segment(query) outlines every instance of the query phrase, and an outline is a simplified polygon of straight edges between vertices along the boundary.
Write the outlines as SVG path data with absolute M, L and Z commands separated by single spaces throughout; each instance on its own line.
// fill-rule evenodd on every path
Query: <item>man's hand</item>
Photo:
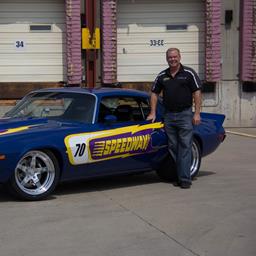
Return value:
M 200 114 L 195 113 L 193 117 L 192 122 L 194 125 L 199 125 L 201 121 Z
M 158 99 L 158 95 L 157 94 L 152 92 L 151 95 L 150 101 L 150 105 L 151 109 L 149 114 L 146 120 L 152 120 L 152 124 L 155 121 L 156 117 L 156 108 Z
M 146 120 L 150 121 L 151 119 L 153 124 L 154 120 L 155 122 L 156 117 L 155 113 L 150 113 L 146 119 Z

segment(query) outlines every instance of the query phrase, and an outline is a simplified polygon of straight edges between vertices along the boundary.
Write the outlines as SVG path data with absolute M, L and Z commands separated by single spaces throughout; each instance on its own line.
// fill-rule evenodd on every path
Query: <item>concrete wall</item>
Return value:
M 239 24 L 239 18 L 240 0 L 222 0 L 222 15 L 221 19 L 222 33 L 221 37 L 222 39 L 222 81 L 217 85 L 216 92 L 212 93 L 204 93 L 203 111 L 222 113 L 226 115 L 225 127 L 256 127 L 256 92 L 242 92 L 242 85 L 239 80 Z M 230 27 L 225 25 L 225 10 L 233 10 L 233 20 Z

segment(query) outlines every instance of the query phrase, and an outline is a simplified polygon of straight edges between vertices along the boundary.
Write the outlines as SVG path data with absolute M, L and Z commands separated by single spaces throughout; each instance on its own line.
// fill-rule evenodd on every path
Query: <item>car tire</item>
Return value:
M 11 193 L 15 196 L 21 199 L 26 200 L 33 201 L 45 199 L 47 197 L 52 193 L 58 183 L 60 175 L 60 171 L 58 162 L 52 151 L 32 150 L 23 155 L 18 162 L 14 171 L 8 183 L 8 187 Z
M 194 138 L 193 140 L 192 147 L 192 160 L 190 172 L 191 172 L 191 177 L 192 179 L 196 177 L 198 175 L 201 163 L 202 154 L 201 153 L 201 148 L 199 143 L 197 139 Z
M 168 155 L 161 163 L 159 167 L 156 171 L 157 174 L 161 180 L 166 181 L 172 182 L 173 181 L 177 180 L 177 176 L 175 163 L 173 159 Z
M 162 162 L 159 167 L 156 171 L 159 177 L 164 180 L 167 181 L 176 181 L 177 179 L 177 175 L 175 163 L 172 157 L 168 156 Z M 195 178 L 198 174 L 200 168 L 201 162 L 201 149 L 197 139 L 193 139 L 192 148 L 192 157 L 191 170 L 190 168 L 191 174 L 191 179 Z

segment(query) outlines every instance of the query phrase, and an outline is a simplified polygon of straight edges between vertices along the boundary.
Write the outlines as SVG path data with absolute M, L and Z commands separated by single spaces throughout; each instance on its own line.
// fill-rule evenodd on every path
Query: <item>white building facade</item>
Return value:
M 195 69 L 204 84 L 203 97 L 203 111 L 222 113 L 226 115 L 225 127 L 256 127 L 256 0 L 102 0 L 98 0 L 98 20 L 101 30 L 101 48 L 98 52 L 98 67 L 97 84 L 105 86 L 118 83 L 123 87 L 135 88 L 149 91 L 152 83 L 159 72 L 166 68 L 165 51 L 170 47 L 179 47 L 182 53 L 182 63 Z M 60 86 L 64 84 L 79 85 L 83 82 L 86 67 L 83 63 L 83 56 L 81 48 L 81 14 L 84 13 L 85 0 L 0 0 L 0 114 L 5 112 L 26 90 L 52 86 Z

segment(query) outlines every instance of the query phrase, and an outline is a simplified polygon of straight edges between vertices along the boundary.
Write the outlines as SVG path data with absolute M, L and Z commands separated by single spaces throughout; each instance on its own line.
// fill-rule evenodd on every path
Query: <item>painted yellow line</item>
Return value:
M 247 137 L 254 138 L 256 139 L 256 135 L 248 134 L 246 133 L 236 132 L 228 130 L 226 130 L 226 133 L 228 133 L 236 135 L 243 136 Z

